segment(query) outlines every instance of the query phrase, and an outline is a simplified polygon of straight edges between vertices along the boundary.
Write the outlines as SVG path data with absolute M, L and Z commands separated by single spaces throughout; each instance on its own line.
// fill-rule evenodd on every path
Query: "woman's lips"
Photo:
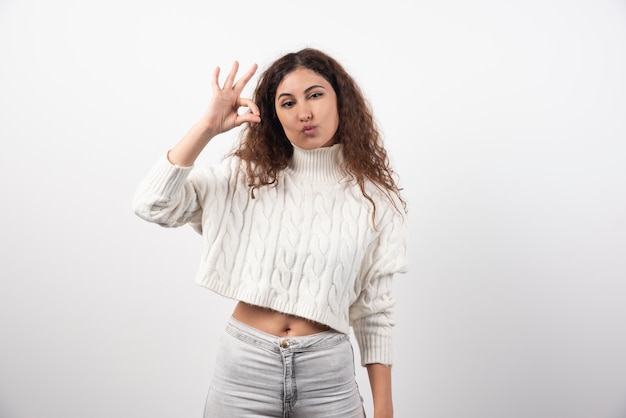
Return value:
M 307 125 L 302 128 L 301 132 L 305 135 L 309 136 L 313 136 L 315 133 L 315 126 L 309 125 Z

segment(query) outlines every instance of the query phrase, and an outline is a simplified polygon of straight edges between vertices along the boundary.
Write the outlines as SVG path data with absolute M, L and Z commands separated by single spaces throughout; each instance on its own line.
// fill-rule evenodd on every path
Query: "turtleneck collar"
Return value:
M 325 182 L 336 182 L 345 176 L 341 167 L 343 163 L 343 144 L 335 144 L 331 146 L 319 148 L 312 150 L 306 150 L 293 145 L 294 152 L 286 170 L 312 181 Z

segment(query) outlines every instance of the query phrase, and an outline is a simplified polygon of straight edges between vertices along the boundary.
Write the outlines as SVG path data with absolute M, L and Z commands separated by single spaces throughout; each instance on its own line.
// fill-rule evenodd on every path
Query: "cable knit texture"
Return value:
M 294 154 L 288 167 L 281 173 L 277 187 L 265 186 L 255 190 L 255 199 L 251 198 L 240 161 L 234 157 L 227 158 L 221 164 L 205 168 L 180 167 L 171 164 L 164 155 L 139 185 L 134 198 L 135 213 L 141 218 L 165 227 L 176 227 L 186 224 L 193 226 L 203 236 L 203 250 L 196 278 L 198 283 L 224 296 L 316 321 L 347 334 L 352 326 L 360 351 L 362 364 L 377 363 L 392 364 L 391 336 L 394 323 L 393 316 L 392 277 L 406 271 L 407 230 L 404 218 L 393 206 L 377 187 L 368 183 L 366 191 L 377 203 L 375 226 L 372 222 L 372 204 L 363 197 L 359 187 L 341 172 L 342 145 L 338 144 L 331 147 L 305 151 L 294 146 Z

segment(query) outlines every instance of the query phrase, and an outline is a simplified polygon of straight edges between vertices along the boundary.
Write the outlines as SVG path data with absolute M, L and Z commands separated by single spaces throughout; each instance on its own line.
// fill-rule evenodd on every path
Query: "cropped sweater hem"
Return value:
M 335 315 L 327 312 L 331 309 L 327 306 L 314 306 L 301 303 L 296 303 L 286 300 L 280 300 L 266 294 L 261 294 L 244 290 L 236 289 L 231 288 L 219 281 L 210 279 L 204 280 L 199 276 L 195 282 L 201 286 L 211 290 L 220 295 L 231 299 L 274 310 L 283 313 L 300 317 L 326 325 L 341 333 L 349 334 L 350 330 L 349 325 L 336 320 Z

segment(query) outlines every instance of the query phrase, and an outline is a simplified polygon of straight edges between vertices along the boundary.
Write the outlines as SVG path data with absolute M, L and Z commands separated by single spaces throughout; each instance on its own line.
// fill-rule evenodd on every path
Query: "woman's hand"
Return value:
M 246 122 L 251 123 L 256 123 L 260 122 L 260 116 L 258 107 L 251 99 L 241 97 L 242 92 L 248 82 L 256 72 L 258 67 L 255 63 L 239 80 L 235 81 L 235 78 L 238 71 L 239 63 L 235 61 L 222 87 L 220 87 L 219 82 L 220 66 L 214 70 L 212 80 L 212 96 L 208 107 L 200 123 L 204 124 L 206 128 L 210 130 L 213 136 L 228 131 Z M 244 113 L 239 113 L 242 107 L 250 109 Z
M 250 98 L 241 98 L 241 92 L 259 67 L 255 63 L 239 80 L 235 81 L 239 65 L 236 60 L 222 87 L 219 84 L 219 76 L 220 70 L 218 66 L 214 71 L 212 81 L 212 94 L 209 105 L 202 118 L 196 123 L 191 128 L 183 138 L 168 152 L 168 159 L 173 164 L 183 166 L 192 166 L 199 155 L 208 143 L 214 136 L 232 129 L 246 122 L 257 123 L 261 121 L 258 107 Z M 250 112 L 240 113 L 241 107 L 248 108 Z

